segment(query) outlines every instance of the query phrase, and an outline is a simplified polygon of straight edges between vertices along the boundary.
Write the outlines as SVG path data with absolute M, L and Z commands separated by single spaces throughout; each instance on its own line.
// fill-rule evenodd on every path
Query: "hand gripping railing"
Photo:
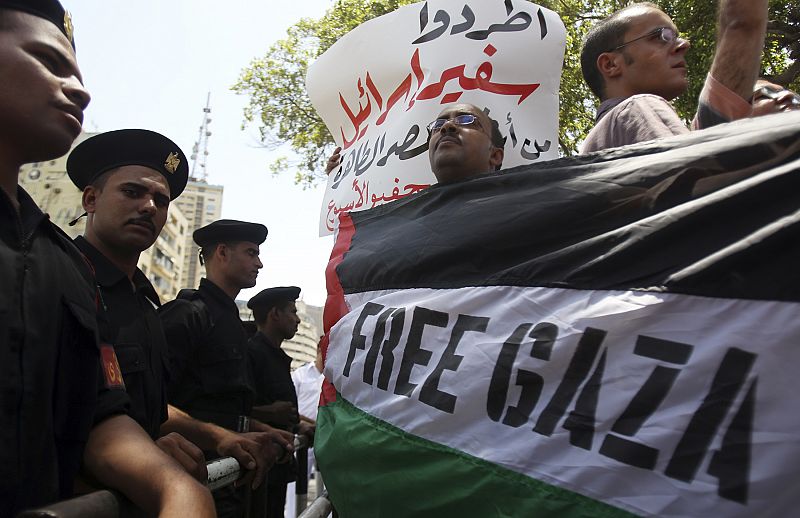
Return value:
M 142 518 L 145 514 L 119 492 L 107 490 L 100 490 L 78 497 L 54 503 L 50 505 L 20 513 L 17 518 Z M 232 484 L 244 476 L 246 470 L 242 470 L 237 460 L 231 457 L 225 457 L 207 463 L 208 478 L 207 485 L 212 492 Z M 307 440 L 301 436 L 295 436 L 294 446 L 298 450 L 307 446 Z M 256 517 L 261 516 L 260 512 L 252 509 L 251 516 Z

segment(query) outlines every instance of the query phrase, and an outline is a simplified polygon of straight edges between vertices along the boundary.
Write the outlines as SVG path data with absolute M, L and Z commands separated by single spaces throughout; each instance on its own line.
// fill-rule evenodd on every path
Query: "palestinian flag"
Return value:
M 671 139 L 522 167 L 448 186 L 435 186 L 408 199 L 343 217 L 328 272 L 326 383 L 316 437 L 317 456 L 333 503 L 342 517 L 726 516 L 792 516 L 800 509 L 800 416 L 796 399 L 800 388 L 800 119 L 800 113 L 739 122 Z

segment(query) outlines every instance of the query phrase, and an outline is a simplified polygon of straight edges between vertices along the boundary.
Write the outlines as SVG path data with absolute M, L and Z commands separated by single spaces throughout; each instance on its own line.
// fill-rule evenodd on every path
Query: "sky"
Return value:
M 212 109 L 207 163 L 208 182 L 225 186 L 221 217 L 263 223 L 270 229 L 267 240 L 261 248 L 262 269 L 255 287 L 242 292 L 238 298 L 246 300 L 263 288 L 292 284 L 302 288 L 301 298 L 308 304 L 322 306 L 325 299 L 324 271 L 333 242 L 331 237 L 318 238 L 318 218 L 325 185 L 305 190 L 294 182 L 292 173 L 274 177 L 268 166 L 279 155 L 290 155 L 288 148 L 274 152 L 258 146 L 258 129 L 253 125 L 242 130 L 243 109 L 248 99 L 230 91 L 241 70 L 268 50 L 271 44 L 286 36 L 286 29 L 303 17 L 320 18 L 333 4 L 333 0 L 303 0 L 295 2 L 229 0 L 225 2 L 202 0 L 61 0 L 73 17 L 78 61 L 92 100 L 83 120 L 85 131 L 107 131 L 126 128 L 143 128 L 160 132 L 175 141 L 188 156 L 197 138 L 208 93 Z

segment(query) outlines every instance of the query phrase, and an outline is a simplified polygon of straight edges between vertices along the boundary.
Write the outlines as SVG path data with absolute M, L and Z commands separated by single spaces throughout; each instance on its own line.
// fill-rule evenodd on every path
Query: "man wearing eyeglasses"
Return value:
M 481 174 L 500 169 L 504 155 L 504 138 L 500 132 L 498 123 L 475 105 L 469 104 L 457 104 L 444 109 L 435 120 L 428 124 L 429 138 L 429 158 L 432 171 L 440 184 L 463 180 Z M 341 162 L 341 148 L 337 147 L 325 166 L 327 175 Z
M 681 134 L 689 131 L 669 102 L 687 91 L 688 85 L 685 55 L 690 47 L 689 41 L 681 37 L 673 21 L 652 3 L 638 3 L 615 12 L 592 28 L 584 39 L 581 57 L 582 72 L 588 85 L 601 101 L 597 114 L 597 123 L 583 143 L 583 153 Z M 699 99 L 698 110 L 691 129 L 698 129 L 749 116 L 751 112 L 750 100 L 759 70 L 767 19 L 767 0 L 722 0 L 720 4 L 716 53 Z
M 457 104 L 444 109 L 433 122 L 428 125 L 429 135 L 429 158 L 432 171 L 440 184 L 453 182 L 500 169 L 504 155 L 504 140 L 499 130 L 498 123 L 477 107 L 471 104 Z

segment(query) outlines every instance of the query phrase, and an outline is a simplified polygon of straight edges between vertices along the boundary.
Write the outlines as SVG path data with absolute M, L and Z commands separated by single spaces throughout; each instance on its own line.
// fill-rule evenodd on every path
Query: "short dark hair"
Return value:
M 201 260 L 201 264 L 206 264 L 213 255 L 219 245 L 224 245 L 229 248 L 233 247 L 240 242 L 220 242 L 200 247 L 199 251 L 199 255 Z
M 105 185 L 112 173 L 118 170 L 118 167 L 104 172 L 99 175 L 90 181 L 89 185 L 100 191 L 104 189 Z
M 493 146 L 499 148 L 503 149 L 505 145 L 506 138 L 501 134 L 498 121 L 493 118 L 484 110 L 484 113 L 489 121 L 490 121 L 491 129 L 490 139 Z M 500 170 L 502 166 L 502 161 L 496 168 L 495 170 Z
M 254 320 L 257 324 L 263 326 L 266 322 L 268 315 L 271 310 L 276 308 L 284 312 L 288 307 L 290 303 L 295 303 L 291 300 L 283 300 L 281 301 L 277 301 L 270 305 L 261 305 L 253 307 L 252 309 Z
M 503 148 L 505 144 L 505 137 L 501 134 L 498 121 L 487 115 L 491 125 L 491 141 L 494 146 L 499 148 Z
M 623 44 L 625 34 L 630 26 L 630 20 L 621 15 L 625 12 L 636 7 L 647 7 L 660 9 L 656 4 L 649 2 L 640 2 L 631 4 L 617 11 L 595 24 L 583 38 L 580 59 L 582 72 L 584 79 L 591 90 L 600 100 L 604 100 L 605 94 L 605 81 L 603 76 L 597 68 L 597 60 L 601 53 L 608 52 L 618 46 Z

